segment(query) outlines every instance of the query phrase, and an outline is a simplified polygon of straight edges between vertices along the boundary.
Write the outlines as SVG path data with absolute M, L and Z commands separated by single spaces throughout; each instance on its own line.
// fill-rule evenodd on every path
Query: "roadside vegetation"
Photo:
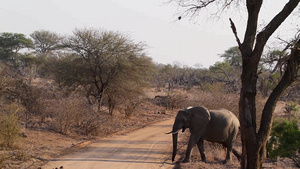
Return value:
M 84 28 L 86 29 L 75 29 L 71 35 L 63 36 L 51 31 L 41 30 L 33 32 L 29 37 L 19 33 L 0 33 L 0 168 L 21 168 L 19 167 L 33 168 L 52 158 L 62 154 L 65 150 L 71 147 L 80 147 L 81 143 L 93 139 L 142 127 L 152 122 L 166 119 L 174 116 L 177 110 L 190 106 L 202 105 L 210 109 L 225 108 L 233 112 L 238 116 L 239 108 L 239 94 L 241 86 L 240 74 L 242 69 L 242 59 L 238 47 L 232 47 L 220 55 L 225 61 L 217 62 L 209 68 L 189 67 L 178 63 L 166 65 L 155 63 L 147 55 L 146 44 L 132 40 L 127 36 L 117 32 Z M 257 112 L 262 112 L 263 106 L 267 98 L 283 75 L 282 71 L 286 69 L 284 60 L 289 54 L 285 45 L 265 52 L 263 59 L 259 65 L 260 69 L 257 86 Z M 285 110 L 276 116 L 287 121 L 274 121 L 274 127 L 283 126 L 286 134 L 299 135 L 299 123 L 300 83 L 298 78 L 279 99 L 286 103 Z M 275 128 L 272 132 L 269 153 L 273 161 L 279 156 L 291 158 L 299 166 L 299 142 L 296 137 L 291 140 L 282 139 L 281 130 Z M 288 141 L 295 143 L 292 148 L 285 145 Z M 62 140 L 66 140 L 66 145 L 60 145 Z M 281 153 L 275 153 L 279 150 L 271 148 L 280 148 Z M 51 147 L 52 143 L 57 145 Z M 258 125 L 261 120 L 257 120 Z

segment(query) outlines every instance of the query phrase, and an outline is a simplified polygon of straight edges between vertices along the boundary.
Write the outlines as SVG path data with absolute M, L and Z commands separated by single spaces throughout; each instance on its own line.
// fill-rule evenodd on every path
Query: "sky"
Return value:
M 221 19 L 206 19 L 211 12 L 207 10 L 196 19 L 192 20 L 188 18 L 177 19 L 180 14 L 176 4 L 166 4 L 167 0 L 0 0 L 0 32 L 22 33 L 28 36 L 36 30 L 45 30 L 57 33 L 63 35 L 71 35 L 74 29 L 89 28 L 116 31 L 128 36 L 135 42 L 145 42 L 147 45 L 146 51 L 148 55 L 155 63 L 170 64 L 178 63 L 192 67 L 201 65 L 204 69 L 212 65 L 217 61 L 222 61 L 219 55 L 229 48 L 237 45 L 229 24 L 228 18 L 231 17 L 236 25 L 240 39 L 243 39 L 243 32 L 245 27 L 246 19 L 243 8 L 224 14 Z M 260 24 L 261 29 L 280 9 L 288 0 L 265 0 L 262 10 Z M 295 21 L 295 17 L 283 24 L 283 28 L 277 31 L 274 36 L 279 35 L 285 35 L 293 29 L 298 26 L 299 20 Z

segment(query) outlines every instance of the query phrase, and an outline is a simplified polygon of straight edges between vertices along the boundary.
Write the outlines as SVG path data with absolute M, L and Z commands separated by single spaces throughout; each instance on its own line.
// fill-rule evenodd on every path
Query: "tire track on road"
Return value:
M 115 136 L 102 139 L 93 142 L 83 151 L 68 155 L 52 160 L 41 168 L 44 169 L 50 169 L 62 166 L 67 169 L 103 169 L 117 168 L 120 169 L 142 169 L 169 168 L 173 168 L 174 165 L 166 162 L 168 158 L 170 158 L 172 146 L 172 139 L 170 135 L 163 134 L 170 131 L 174 120 L 170 119 L 150 125 L 141 129 L 129 133 L 125 135 Z

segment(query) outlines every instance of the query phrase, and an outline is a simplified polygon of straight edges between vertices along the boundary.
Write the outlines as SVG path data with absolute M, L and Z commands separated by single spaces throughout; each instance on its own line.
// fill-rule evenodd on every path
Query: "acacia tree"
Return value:
M 224 60 L 229 62 L 230 66 L 235 67 L 233 68 L 241 69 L 242 65 L 242 57 L 239 49 L 238 46 L 233 46 L 235 47 L 232 47 L 227 50 L 222 54 L 219 56 L 225 59 Z
M 242 85 L 240 93 L 239 108 L 239 118 L 241 125 L 242 153 L 241 164 L 241 168 L 261 168 L 265 146 L 269 135 L 273 118 L 273 113 L 277 102 L 280 96 L 285 90 L 296 79 L 299 68 L 300 56 L 299 52 L 300 44 L 299 38 L 292 49 L 288 59 L 287 60 L 287 64 L 282 78 L 270 95 L 266 103 L 262 112 L 259 128 L 257 127 L 256 102 L 255 102 L 257 90 L 258 68 L 262 55 L 263 51 L 268 40 L 275 31 L 295 9 L 298 5 L 300 0 L 288 0 L 284 7 L 282 9 L 262 30 L 258 31 L 258 23 L 259 13 L 262 6 L 263 0 L 245 0 L 248 17 L 243 41 L 240 40 L 237 34 L 234 22 L 230 19 L 231 28 L 233 32 L 242 55 L 242 72 L 241 79 Z M 241 0 L 224 0 L 221 2 L 217 0 L 172 0 L 178 3 L 179 6 L 186 8 L 186 14 L 190 14 L 194 15 L 202 9 L 214 4 L 222 10 L 226 9 L 231 5 L 240 4 Z
M 213 76 L 216 82 L 221 82 L 225 84 L 225 88 L 227 92 L 229 92 L 233 93 L 237 92 L 240 86 L 239 75 L 239 70 L 231 65 L 229 61 L 224 61 L 226 62 L 217 62 L 212 66 L 209 67 L 210 72 L 212 72 L 212 76 Z
M 60 41 L 61 43 L 62 38 L 56 33 L 44 30 L 40 30 L 38 31 L 34 31 L 30 36 L 33 40 L 33 47 L 38 54 L 44 54 L 44 55 L 54 50 L 61 48 Z
M 18 53 L 21 49 L 26 48 L 30 48 L 32 47 L 32 43 L 31 39 L 26 38 L 24 34 L 17 33 L 13 33 L 3 32 L 5 33 L 0 33 L 0 60 L 5 61 L 10 61 L 15 62 L 18 56 Z
M 64 45 L 70 49 L 72 53 L 66 60 L 69 64 L 64 64 L 60 66 L 61 70 L 67 70 L 60 74 L 62 82 L 71 85 L 75 84 L 79 85 L 85 89 L 87 98 L 92 103 L 97 103 L 99 111 L 104 97 L 104 96 L 108 96 L 108 102 L 111 115 L 116 101 L 112 94 L 114 93 L 118 94 L 119 90 L 131 92 L 137 85 L 141 85 L 141 81 L 136 79 L 142 79 L 146 80 L 146 76 L 152 64 L 151 59 L 147 57 L 144 52 L 145 48 L 143 43 L 135 43 L 127 37 L 122 35 L 122 34 L 110 31 L 104 31 L 92 29 L 77 29 L 72 36 L 68 37 Z M 67 75 L 68 79 L 63 78 L 65 72 Z M 136 85 L 127 85 L 130 81 Z M 70 71 L 65 69 L 68 67 Z

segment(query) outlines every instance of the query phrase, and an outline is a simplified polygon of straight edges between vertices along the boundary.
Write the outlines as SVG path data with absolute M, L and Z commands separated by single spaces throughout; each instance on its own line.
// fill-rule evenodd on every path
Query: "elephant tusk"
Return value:
M 164 134 L 171 134 L 173 132 L 171 131 L 167 133 Z
M 176 130 L 178 131 L 172 132 L 174 131 L 172 131 L 164 134 L 172 134 L 170 133 L 175 134 L 177 134 L 181 129 Z
M 173 134 L 177 134 L 181 129 L 176 130 L 178 131 L 171 133 Z

